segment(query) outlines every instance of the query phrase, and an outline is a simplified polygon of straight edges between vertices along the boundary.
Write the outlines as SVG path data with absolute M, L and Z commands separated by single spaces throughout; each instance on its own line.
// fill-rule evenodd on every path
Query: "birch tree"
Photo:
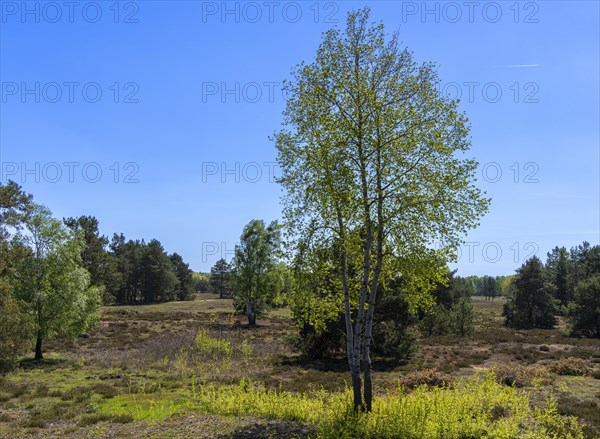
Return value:
M 355 410 L 372 409 L 372 371 L 370 351 L 376 292 L 382 280 L 404 275 L 412 280 L 406 291 L 414 306 L 428 301 L 428 293 L 444 276 L 446 260 L 453 258 L 466 232 L 477 225 L 490 203 L 475 185 L 476 161 L 465 156 L 470 146 L 468 120 L 457 108 L 458 103 L 440 94 L 436 66 L 431 63 L 418 64 L 409 50 L 401 48 L 397 33 L 387 38 L 382 24 L 369 24 L 369 8 L 349 13 L 345 30 L 334 28 L 325 33 L 313 63 L 299 63 L 284 86 L 288 97 L 282 130 L 274 135 L 285 194 L 283 199 L 288 248 L 300 263 L 311 258 L 307 255 L 336 247 L 336 271 L 344 304 L 347 357 L 353 385 Z
M 258 314 L 268 306 L 276 293 L 276 287 L 273 283 L 276 277 L 274 272 L 277 267 L 276 258 L 280 245 L 280 227 L 275 220 L 266 227 L 263 220 L 252 220 L 245 227 L 240 238 L 240 244 L 236 245 L 233 263 L 234 290 L 233 294 L 234 306 L 239 309 L 243 309 L 248 319 L 249 326 L 255 326 Z

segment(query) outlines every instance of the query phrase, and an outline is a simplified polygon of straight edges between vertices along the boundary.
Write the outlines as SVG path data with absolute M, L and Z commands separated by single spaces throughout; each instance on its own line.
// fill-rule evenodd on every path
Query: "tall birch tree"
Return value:
M 457 108 L 458 102 L 440 94 L 436 66 L 431 63 L 418 64 L 409 50 L 401 48 L 397 33 L 387 38 L 383 25 L 369 23 L 369 9 L 349 13 L 345 29 L 333 28 L 325 33 L 313 62 L 299 64 L 285 84 L 288 100 L 284 115 L 284 127 L 274 137 L 282 173 L 280 181 L 284 188 L 284 214 L 289 248 L 299 263 L 315 259 L 308 256 L 332 247 L 338 249 L 335 253 L 339 286 L 344 299 L 346 349 L 354 393 L 354 410 L 372 409 L 372 371 L 370 351 L 376 293 L 383 279 L 405 276 L 412 281 L 407 290 L 413 305 L 428 301 L 428 293 L 444 276 L 446 259 L 452 259 L 466 232 L 477 225 L 490 203 L 475 185 L 476 161 L 464 156 L 470 147 L 468 119 Z

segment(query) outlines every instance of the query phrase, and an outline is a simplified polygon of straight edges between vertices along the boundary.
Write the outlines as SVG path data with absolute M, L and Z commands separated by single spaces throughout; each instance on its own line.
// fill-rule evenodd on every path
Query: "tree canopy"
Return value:
M 100 288 L 90 286 L 90 275 L 81 264 L 82 237 L 66 228 L 61 222 L 53 218 L 49 209 L 39 204 L 32 204 L 31 212 L 25 223 L 25 232 L 19 234 L 18 239 L 24 251 L 24 255 L 18 261 L 14 275 L 14 288 L 16 298 L 26 303 L 28 312 L 33 316 L 37 335 L 35 359 L 43 359 L 42 340 L 59 335 L 64 336 L 77 335 L 91 327 L 97 317 L 96 311 L 101 301 Z
M 303 255 L 295 260 L 302 264 L 324 248 L 339 248 L 335 256 L 340 290 L 344 300 L 347 353 L 353 384 L 355 409 L 372 407 L 372 387 L 370 349 L 375 300 L 380 281 L 395 273 L 419 272 L 411 286 L 413 302 L 428 301 L 427 294 L 444 275 L 446 258 L 452 258 L 466 231 L 478 225 L 478 220 L 487 209 L 488 201 L 474 184 L 477 161 L 461 156 L 470 148 L 468 119 L 457 110 L 457 102 L 441 94 L 435 65 L 431 63 L 418 64 L 410 51 L 401 48 L 397 33 L 387 39 L 382 24 L 370 25 L 369 9 L 349 13 L 345 30 L 334 28 L 325 33 L 313 63 L 299 63 L 285 87 L 288 98 L 284 116 L 284 127 L 274 138 L 282 171 L 280 182 L 285 189 L 284 216 L 292 253 Z M 358 266 L 358 286 L 351 280 L 350 265 Z M 364 401 L 360 375 L 362 363 L 364 374 Z
M 254 327 L 258 315 L 271 303 L 277 291 L 275 282 L 277 255 L 280 245 L 280 225 L 275 221 L 266 226 L 264 220 L 252 220 L 245 227 L 240 238 L 240 243 L 236 247 L 233 262 L 234 284 L 233 291 L 234 305 L 239 309 L 243 309 L 247 316 L 249 325 Z

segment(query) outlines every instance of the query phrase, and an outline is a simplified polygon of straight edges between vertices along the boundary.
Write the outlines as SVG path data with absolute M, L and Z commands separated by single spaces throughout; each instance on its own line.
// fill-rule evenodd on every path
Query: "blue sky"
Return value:
M 367 4 L 363 2 L 197 2 L 193 1 L 83 2 L 71 7 L 68 2 L 1 2 L 0 28 L 0 180 L 14 179 L 58 216 L 96 215 L 105 235 L 122 232 L 129 238 L 159 239 L 169 252 L 179 252 L 194 270 L 207 271 L 221 255 L 229 259 L 243 227 L 251 218 L 280 219 L 280 188 L 270 179 L 270 171 L 277 175 L 275 147 L 267 138 L 279 128 L 284 102 L 280 85 L 297 62 L 313 59 L 323 31 L 337 24 L 343 25 L 347 10 Z M 382 20 L 389 32 L 399 30 L 401 39 L 420 61 L 437 61 L 444 91 L 461 97 L 461 107 L 472 121 L 472 155 L 480 161 L 479 182 L 493 200 L 489 213 L 467 238 L 457 265 L 460 275 L 509 274 L 534 252 L 543 257 L 555 245 L 573 246 L 585 240 L 598 245 L 600 237 L 599 78 L 599 2 L 548 1 L 532 2 L 386 2 L 369 2 L 373 21 Z

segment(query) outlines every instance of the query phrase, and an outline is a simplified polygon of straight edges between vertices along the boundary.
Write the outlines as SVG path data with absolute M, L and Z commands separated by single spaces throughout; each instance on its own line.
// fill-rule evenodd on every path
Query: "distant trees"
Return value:
M 535 256 L 525 262 L 516 272 L 517 273 L 512 283 L 511 293 L 507 301 L 504 306 L 503 314 L 505 317 L 505 324 L 510 327 L 527 329 L 532 328 L 552 328 L 555 324 L 554 309 L 554 300 L 550 290 L 545 282 L 544 270 L 541 260 Z
M 574 291 L 574 299 L 570 313 L 573 333 L 577 335 L 581 335 L 600 338 L 600 274 L 596 274 L 588 279 L 582 280 L 578 283 Z
M 193 271 L 189 268 L 189 264 L 185 263 L 180 255 L 174 252 L 170 257 L 178 283 L 175 292 L 176 298 L 180 300 L 191 300 L 194 290 L 193 275 Z
M 509 290 L 509 286 L 512 278 L 512 276 L 492 276 L 487 275 L 483 276 L 469 276 L 464 278 L 468 285 L 471 295 L 482 296 L 492 300 L 496 297 L 507 294 Z
M 233 262 L 233 292 L 234 306 L 239 310 L 243 310 L 247 317 L 249 326 L 255 326 L 257 316 L 271 305 L 273 299 L 277 292 L 274 282 L 276 280 L 273 276 L 277 260 L 277 254 L 280 248 L 280 225 L 275 221 L 266 226 L 263 220 L 252 220 L 245 227 L 240 238 L 240 243 L 236 247 Z
M 565 247 L 555 247 L 552 251 L 547 254 L 547 259 L 545 265 L 545 269 L 548 286 L 551 290 L 551 292 L 554 297 L 562 307 L 566 308 L 573 297 L 573 292 L 569 281 L 571 266 L 569 259 L 569 253 Z
M 493 300 L 499 295 L 498 286 L 497 280 L 491 276 L 484 276 L 483 283 L 483 294 L 487 300 Z
M 23 249 L 22 257 L 18 260 L 13 277 L 15 297 L 25 303 L 28 311 L 33 316 L 36 334 L 35 360 L 43 359 L 43 340 L 59 335 L 66 336 L 76 335 L 88 329 L 94 322 L 97 316 L 96 311 L 101 301 L 99 287 L 90 286 L 90 275 L 81 265 L 82 238 L 76 233 L 69 231 L 60 222 L 52 217 L 48 208 L 34 203 L 25 224 L 26 233 L 19 233 L 18 240 Z
M 135 303 L 139 301 L 146 303 L 158 302 L 168 300 L 191 300 L 193 291 L 193 273 L 188 264 L 184 262 L 182 257 L 176 253 L 169 255 L 158 240 L 154 239 L 147 243 L 143 240 L 126 240 L 123 234 L 115 234 L 109 246 L 109 255 L 117 273 L 110 292 L 117 303 Z
M 432 308 L 426 312 L 422 311 L 420 315 L 419 327 L 422 333 L 427 336 L 451 334 L 464 337 L 473 335 L 474 330 L 473 313 L 473 306 L 470 299 L 471 291 L 468 280 L 455 275 L 455 272 L 448 272 L 445 282 L 438 284 L 432 294 L 434 298 L 435 302 Z
M 202 293 L 207 293 L 211 291 L 211 287 L 210 280 L 211 275 L 206 273 L 192 272 L 192 287 L 195 292 Z
M 159 241 L 153 238 L 147 245 L 143 245 L 141 251 L 141 259 L 139 269 L 141 275 L 139 288 L 144 303 L 150 303 L 165 300 L 173 300 L 179 282 L 173 265 L 168 255 Z
M 218 293 L 221 299 L 230 295 L 231 291 L 231 275 L 232 269 L 231 264 L 227 263 L 225 259 L 220 258 L 211 269 L 210 284 L 212 291 Z
M 106 305 L 113 302 L 122 303 L 134 303 L 140 301 L 147 303 L 174 299 L 187 300 L 192 299 L 193 287 L 192 271 L 181 256 L 176 253 L 168 255 L 158 240 L 152 240 L 148 243 L 142 240 L 127 240 L 123 234 L 114 234 L 110 244 L 107 237 L 100 234 L 98 220 L 92 216 L 82 216 L 77 218 L 67 218 L 63 220 L 69 229 L 81 233 L 83 241 L 82 256 L 82 265 L 90 272 L 91 284 L 103 287 L 103 300 Z

